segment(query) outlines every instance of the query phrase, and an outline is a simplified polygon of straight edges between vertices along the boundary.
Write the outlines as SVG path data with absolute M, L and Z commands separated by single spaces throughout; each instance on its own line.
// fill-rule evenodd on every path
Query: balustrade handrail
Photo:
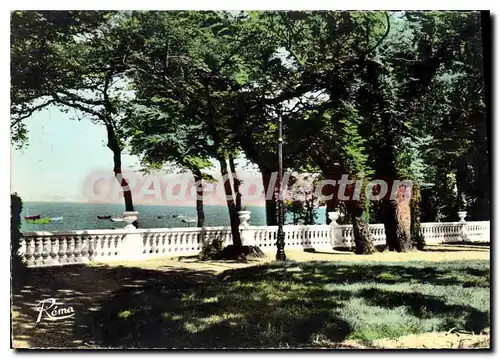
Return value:
M 474 222 L 467 222 L 463 223 L 456 221 L 452 222 L 422 222 L 421 221 L 420 226 L 428 227 L 426 226 L 437 226 L 454 225 L 461 225 L 467 223 L 476 223 Z
M 232 227 L 226 226 L 222 226 L 218 227 L 195 227 L 161 228 L 151 228 L 146 229 L 144 228 L 140 228 L 133 231 L 136 233 L 154 233 L 177 232 L 192 232 L 215 231 L 230 231 Z
M 55 231 L 46 231 L 26 232 L 22 232 L 23 236 L 28 237 L 35 237 L 58 236 L 63 236 L 86 235 L 104 235 L 111 234 L 115 235 L 118 234 L 123 233 L 127 230 L 120 227 L 120 229 L 109 229 L 87 230 L 77 230 Z
M 28 237 L 66 236 L 83 235 L 113 235 L 130 231 L 124 228 L 118 228 L 116 229 L 101 229 L 81 230 L 47 231 L 22 232 L 23 236 Z M 213 227 L 182 227 L 160 228 L 141 228 L 133 230 L 136 233 L 153 233 L 176 232 L 188 232 L 211 231 L 230 231 L 232 227 L 226 226 L 215 226 Z M 458 222 L 424 222 L 420 223 L 420 227 L 437 227 L 454 225 L 458 226 L 467 225 L 482 225 L 489 226 L 491 221 L 469 221 L 464 223 Z M 292 228 L 300 230 L 301 229 L 323 229 L 331 226 L 326 224 L 304 225 L 289 225 L 284 225 L 284 229 L 288 229 Z M 278 226 L 269 226 L 250 226 L 247 228 L 254 230 L 277 230 Z M 384 223 L 377 223 L 373 224 L 369 224 L 369 228 L 377 228 L 384 227 Z M 352 227 L 352 224 L 344 224 L 336 226 L 340 228 L 348 228 Z

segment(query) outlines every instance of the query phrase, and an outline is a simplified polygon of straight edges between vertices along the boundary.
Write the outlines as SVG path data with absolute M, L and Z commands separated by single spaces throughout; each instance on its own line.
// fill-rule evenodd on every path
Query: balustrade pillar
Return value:
M 245 211 L 238 211 L 239 221 L 240 222 L 239 227 L 241 240 L 243 246 L 255 246 L 255 235 L 254 231 L 250 225 L 249 222 L 251 218 L 251 211 Z
M 117 259 L 124 260 L 136 260 L 144 257 L 150 253 L 143 253 L 144 249 L 144 245 L 143 238 L 141 234 L 133 224 L 138 218 L 139 212 L 126 211 L 123 214 L 124 221 L 128 224 L 125 227 L 126 232 L 124 237 L 118 248 L 118 254 Z
M 328 212 L 328 216 L 331 221 L 330 226 L 330 236 L 332 248 L 333 247 L 341 246 L 343 242 L 342 239 L 342 230 L 339 226 L 337 222 L 340 216 L 340 212 L 338 211 L 334 211 L 332 212 Z
M 466 211 L 460 211 L 458 212 L 459 222 L 461 226 L 460 230 L 460 234 L 462 242 L 468 241 L 467 227 L 467 223 L 465 220 L 467 213 Z

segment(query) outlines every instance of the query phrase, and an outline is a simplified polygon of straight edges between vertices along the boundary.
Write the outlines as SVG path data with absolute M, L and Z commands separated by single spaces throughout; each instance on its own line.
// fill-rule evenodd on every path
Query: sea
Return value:
M 98 219 L 97 216 L 109 215 L 113 217 L 121 217 L 124 210 L 124 204 L 65 203 L 61 202 L 23 202 L 23 210 L 21 216 L 22 223 L 21 232 L 78 230 L 89 229 L 116 229 L 125 227 L 125 222 L 113 222 L 109 219 L 105 220 Z M 183 222 L 177 216 L 182 215 L 186 217 L 196 218 L 196 207 L 144 205 L 133 205 L 139 213 L 139 224 L 141 228 L 171 228 L 196 226 L 196 222 L 192 223 Z M 204 209 L 205 215 L 205 226 L 229 226 L 229 218 L 227 206 L 215 206 L 205 205 Z M 253 206 L 247 206 L 247 210 L 251 211 L 251 225 L 266 225 L 265 214 L 265 207 Z M 45 224 L 36 224 L 25 221 L 23 217 L 40 214 L 41 218 L 50 217 L 63 217 L 62 221 L 55 221 Z M 320 207 L 317 217 L 317 224 L 325 224 L 325 209 Z

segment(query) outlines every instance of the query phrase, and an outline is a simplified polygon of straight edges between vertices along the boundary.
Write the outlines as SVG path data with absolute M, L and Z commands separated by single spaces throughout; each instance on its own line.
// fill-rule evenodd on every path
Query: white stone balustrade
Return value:
M 85 263 L 91 261 L 97 261 L 104 262 L 117 259 L 119 246 L 127 234 L 121 230 L 77 230 L 79 231 L 55 232 L 25 232 L 21 241 L 21 245 L 20 252 L 23 256 L 28 266 L 37 266 L 60 265 L 80 263 Z
M 105 262 L 123 260 L 141 260 L 156 257 L 199 254 L 204 242 L 217 238 L 221 239 L 226 246 L 232 243 L 231 227 L 175 228 L 137 229 L 131 224 L 136 214 L 125 216 L 129 225 L 124 229 L 106 230 L 85 230 L 58 232 L 24 232 L 20 252 L 29 267 L 66 265 L 90 262 Z M 285 248 L 311 249 L 354 248 L 354 237 L 352 225 L 337 225 L 338 214 L 330 214 L 331 225 L 284 225 Z M 420 231 L 427 245 L 464 241 L 471 242 L 490 242 L 490 221 L 464 222 L 432 223 L 421 223 Z M 264 251 L 276 251 L 276 245 L 278 226 L 249 226 L 250 212 L 242 210 L 239 214 L 240 220 L 240 232 L 244 245 L 256 245 Z M 383 224 L 370 224 L 369 228 L 375 245 L 385 245 L 385 232 Z

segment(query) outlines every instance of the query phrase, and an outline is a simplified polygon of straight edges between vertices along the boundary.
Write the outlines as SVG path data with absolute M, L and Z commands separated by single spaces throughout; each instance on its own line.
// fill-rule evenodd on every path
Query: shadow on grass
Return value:
M 132 293 L 138 290 L 144 291 L 161 283 L 165 285 L 169 285 L 194 286 L 202 282 L 206 282 L 208 278 L 215 278 L 214 273 L 207 271 L 191 271 L 177 268 L 166 272 L 126 267 L 71 265 L 72 266 L 41 268 L 28 268 L 20 272 L 13 278 L 11 284 L 12 304 L 14 345 L 25 342 L 31 347 L 52 347 L 61 348 L 87 345 L 92 339 L 88 332 L 88 327 L 93 324 L 88 321 L 95 312 L 99 312 L 102 299 L 119 293 Z M 49 298 L 55 298 L 61 307 L 72 307 L 76 313 L 74 317 L 56 321 L 48 321 L 44 319 L 37 323 L 38 312 L 36 308 L 40 301 Z
M 276 269 L 284 267 L 276 264 L 268 265 L 265 269 L 261 266 L 233 270 L 222 273 L 222 277 L 227 280 L 261 281 L 266 280 L 299 280 L 303 282 L 313 282 L 317 285 L 333 283 L 363 283 L 370 282 L 391 284 L 405 282 L 436 285 L 459 285 L 463 287 L 475 286 L 482 287 L 490 287 L 490 269 L 477 262 L 427 262 L 389 263 L 385 264 L 375 263 L 352 263 L 336 264 L 329 262 L 318 262 L 300 263 L 300 273 L 286 270 L 280 271 Z M 299 263 L 290 262 L 288 267 L 299 266 Z
M 314 347 L 318 341 L 326 339 L 332 342 L 339 342 L 347 338 L 366 338 L 368 332 L 388 330 L 394 320 L 394 327 L 417 332 L 424 330 L 424 321 L 439 320 L 438 330 L 456 327 L 477 332 L 489 326 L 489 309 L 480 302 L 474 302 L 468 298 L 474 290 L 489 293 L 489 263 L 479 262 L 468 262 L 384 264 L 333 264 L 329 262 L 312 262 L 263 265 L 227 271 L 218 276 L 212 272 L 183 269 L 171 269 L 164 271 L 125 267 L 94 267 L 78 266 L 27 270 L 24 276 L 13 281 L 13 310 L 19 313 L 15 319 L 14 337 L 36 347 L 186 348 L 261 348 Z M 75 308 L 76 316 L 63 321 L 35 323 L 37 313 L 32 309 L 38 300 L 51 297 Z M 423 324 L 419 327 L 407 329 L 404 325 L 410 319 Z M 386 317 L 396 308 L 405 308 L 405 312 Z M 409 334 L 398 330 L 397 335 Z
M 487 312 L 480 311 L 468 305 L 447 304 L 441 297 L 430 295 L 424 295 L 420 293 L 397 293 L 385 290 L 371 288 L 361 290 L 359 294 L 367 303 L 378 306 L 391 308 L 403 306 L 407 308 L 418 318 L 431 317 L 445 314 L 452 317 L 464 317 L 463 329 L 477 333 L 489 325 L 489 317 Z

